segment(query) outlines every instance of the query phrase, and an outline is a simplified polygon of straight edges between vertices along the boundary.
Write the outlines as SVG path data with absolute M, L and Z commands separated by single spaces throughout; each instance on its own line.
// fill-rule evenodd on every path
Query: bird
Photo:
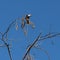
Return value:
M 30 20 L 31 14 L 26 14 L 28 15 L 24 15 L 26 16 L 22 18 L 22 22 L 21 27 L 24 28 L 26 24 L 30 24 Z
M 30 20 L 31 14 L 27 14 L 29 15 L 26 15 L 25 19 L 27 24 L 30 24 Z
M 29 14 L 26 14 L 25 17 L 22 18 L 22 22 L 21 27 L 24 28 L 26 24 L 33 26 L 31 27 L 34 28 L 35 28 L 35 25 L 30 21 L 30 17 L 33 15 Z

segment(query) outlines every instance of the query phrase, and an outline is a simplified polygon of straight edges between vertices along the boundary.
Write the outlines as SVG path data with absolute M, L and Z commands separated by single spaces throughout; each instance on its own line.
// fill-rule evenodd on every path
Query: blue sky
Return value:
M 30 13 L 32 14 L 31 21 L 34 22 L 35 26 L 36 26 L 34 30 L 29 26 L 28 31 L 29 29 L 28 34 L 28 36 L 24 36 L 24 34 L 20 26 L 17 32 L 15 29 L 15 26 L 10 30 L 9 35 L 8 34 L 9 39 L 14 39 L 12 42 L 10 41 L 12 44 L 11 52 L 12 54 L 13 60 L 21 60 L 23 56 L 23 55 L 25 52 L 26 45 L 28 44 L 27 41 L 28 40 L 31 42 L 37 37 L 40 32 L 42 32 L 44 34 L 48 33 L 49 31 L 52 32 L 56 32 L 54 33 L 59 32 L 60 32 L 60 1 L 58 0 L 0 0 L 0 31 L 4 32 L 8 26 L 12 21 L 18 17 L 22 18 L 25 14 L 29 14 Z M 41 47 L 42 47 L 46 50 L 47 50 L 50 55 L 51 59 L 52 60 L 60 60 L 60 42 L 59 44 L 60 40 L 60 37 L 55 37 L 57 38 L 48 39 L 42 42 Z M 31 55 L 36 59 L 33 60 L 48 60 L 48 58 L 46 54 L 40 50 L 33 48 Z M 6 48 L 0 47 L 0 60 L 9 60 L 9 56 Z M 51 44 L 52 39 L 54 41 L 54 45 Z M 1 41 L 0 44 L 2 43 Z

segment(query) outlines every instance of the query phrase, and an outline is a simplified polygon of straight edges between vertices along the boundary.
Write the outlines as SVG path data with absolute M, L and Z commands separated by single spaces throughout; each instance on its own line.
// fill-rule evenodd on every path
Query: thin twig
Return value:
M 43 51 L 43 52 L 47 54 L 48 58 L 48 60 L 50 60 L 50 56 L 47 51 L 42 48 L 38 46 L 34 46 L 34 47 Z
M 11 27 L 16 21 L 16 18 L 8 27 L 4 33 L 3 36 L 6 34 L 7 34 Z

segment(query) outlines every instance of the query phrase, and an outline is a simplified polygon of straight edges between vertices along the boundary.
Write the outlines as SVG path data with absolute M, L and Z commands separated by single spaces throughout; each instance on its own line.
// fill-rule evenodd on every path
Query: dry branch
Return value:
M 50 38 L 55 37 L 60 35 L 60 33 L 52 34 L 46 34 L 45 36 L 41 36 L 41 32 L 38 36 L 30 46 L 29 46 L 27 51 L 24 56 L 22 60 L 26 60 L 25 59 L 27 55 L 37 42 L 43 40 Z

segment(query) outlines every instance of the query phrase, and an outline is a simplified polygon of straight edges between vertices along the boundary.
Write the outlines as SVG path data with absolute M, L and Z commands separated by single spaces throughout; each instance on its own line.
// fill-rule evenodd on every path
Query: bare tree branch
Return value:
M 39 39 L 41 35 L 41 33 L 40 33 L 33 43 L 28 47 L 27 51 L 24 56 L 23 59 L 24 60 L 25 59 L 27 55 L 36 43 Z
M 50 38 L 55 37 L 60 35 L 60 33 L 54 34 L 50 34 L 43 36 L 41 36 L 41 32 L 36 39 L 34 41 L 28 48 L 28 49 L 23 58 L 23 60 L 25 59 L 27 55 L 37 42 L 43 40 Z
M 26 57 L 26 60 L 31 60 L 31 57 L 29 52 Z
M 60 33 L 55 33 L 57 34 L 47 34 L 49 35 L 45 34 L 47 35 L 41 37 L 40 39 L 39 37 L 39 41 L 43 40 L 54 37 L 59 36 L 60 36 Z
M 1 41 L 3 41 L 3 42 L 6 47 L 7 48 L 10 59 L 11 60 L 12 60 L 11 52 L 10 51 L 9 44 L 4 40 L 4 36 L 2 34 L 2 37 Z
M 9 44 L 7 44 L 6 47 L 7 47 L 10 59 L 11 60 L 12 60 L 11 52 L 10 51 Z
M 6 35 L 12 26 L 16 21 L 16 18 L 8 27 L 2 36 Z

